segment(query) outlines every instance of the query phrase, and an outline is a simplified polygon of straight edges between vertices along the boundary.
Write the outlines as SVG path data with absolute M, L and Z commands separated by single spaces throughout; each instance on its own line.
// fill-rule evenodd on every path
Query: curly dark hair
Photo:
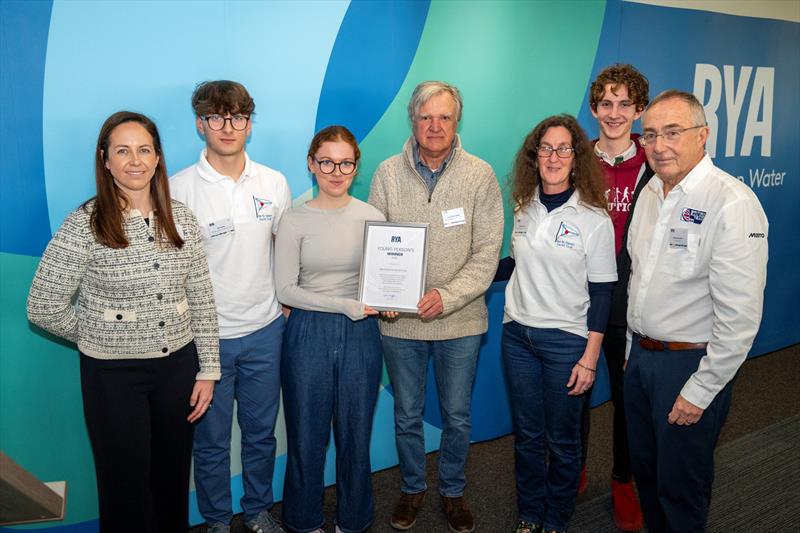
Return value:
M 603 172 L 593 151 L 593 147 L 584 131 L 573 116 L 565 114 L 548 117 L 540 122 L 527 136 L 517 154 L 511 177 L 511 190 L 515 212 L 527 206 L 540 182 L 537 148 L 548 129 L 556 127 L 565 127 L 571 135 L 574 151 L 570 183 L 580 194 L 581 202 L 587 205 L 607 210 L 607 202 L 605 194 L 606 184 Z
M 637 111 L 642 111 L 649 103 L 649 83 L 647 78 L 633 66 L 629 64 L 614 64 L 601 71 L 591 86 L 589 96 L 590 108 L 596 111 L 598 103 L 602 100 L 605 93 L 605 87 L 611 83 L 614 94 L 618 89 L 623 84 L 627 89 L 629 97 L 633 102 Z

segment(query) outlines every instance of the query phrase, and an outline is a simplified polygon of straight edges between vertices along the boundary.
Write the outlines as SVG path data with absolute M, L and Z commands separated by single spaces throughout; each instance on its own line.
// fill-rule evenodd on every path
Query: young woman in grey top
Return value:
M 28 319 L 52 333 L 77 343 L 80 354 L 80 371 L 85 419 L 95 459 L 99 504 L 100 532 L 186 531 L 188 527 L 188 494 L 193 425 L 210 406 L 215 381 L 220 377 L 217 318 L 207 262 L 194 216 L 183 204 L 170 200 L 166 168 L 156 125 L 149 119 L 137 113 L 119 112 L 109 117 L 101 128 L 95 154 L 96 196 L 70 214 L 48 245 L 39 264 L 28 298 Z M 77 307 L 70 300 L 77 293 Z
M 290 530 L 309 531 L 324 527 L 323 504 L 325 454 L 332 420 L 337 454 L 337 529 L 346 532 L 364 531 L 372 524 L 374 511 L 370 474 L 369 447 L 373 415 L 382 369 L 382 352 L 375 310 L 357 301 L 364 221 L 384 221 L 384 217 L 377 209 L 349 195 L 349 188 L 356 173 L 360 152 L 353 134 L 342 126 L 330 126 L 315 134 L 308 152 L 308 168 L 314 175 L 319 187 L 318 195 L 312 200 L 287 212 L 281 224 L 276 241 L 276 285 L 279 302 L 291 308 L 284 336 L 281 370 L 288 449 L 282 516 L 285 524 Z

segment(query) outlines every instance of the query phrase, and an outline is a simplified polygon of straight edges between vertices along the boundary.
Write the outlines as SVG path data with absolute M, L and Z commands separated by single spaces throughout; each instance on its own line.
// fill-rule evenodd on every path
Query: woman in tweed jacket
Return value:
M 211 405 L 214 383 L 219 378 L 218 333 L 213 291 L 197 224 L 190 210 L 170 198 L 166 168 L 156 125 L 144 115 L 120 111 L 107 119 L 100 131 L 95 158 L 96 196 L 71 213 L 48 245 L 37 268 L 28 299 L 28 319 L 52 333 L 78 344 L 84 412 L 95 459 L 101 531 L 185 531 L 188 526 L 188 489 L 193 425 Z M 77 292 L 77 306 L 70 303 Z

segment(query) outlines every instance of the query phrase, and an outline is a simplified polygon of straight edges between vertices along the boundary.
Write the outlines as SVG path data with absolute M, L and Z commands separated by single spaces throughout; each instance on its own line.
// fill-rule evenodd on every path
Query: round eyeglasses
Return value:
M 549 146 L 545 145 L 541 145 L 537 147 L 537 154 L 541 157 L 545 158 L 549 158 L 554 151 L 558 157 L 565 159 L 570 157 L 575 152 L 575 148 L 571 147 L 564 146 L 556 148 Z
M 314 160 L 323 174 L 332 174 L 335 170 L 338 167 L 341 174 L 345 175 L 349 175 L 353 173 L 357 166 L 355 162 L 347 160 L 337 163 L 329 159 L 325 159 L 319 160 L 314 157 Z
M 210 129 L 216 131 L 222 130 L 225 126 L 225 123 L 229 121 L 233 129 L 239 131 L 245 130 L 251 117 L 239 114 L 227 117 L 218 114 L 214 114 L 201 117 L 207 124 Z

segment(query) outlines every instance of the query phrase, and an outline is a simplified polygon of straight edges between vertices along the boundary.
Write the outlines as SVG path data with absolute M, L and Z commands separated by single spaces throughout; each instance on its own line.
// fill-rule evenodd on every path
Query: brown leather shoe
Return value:
M 402 493 L 396 505 L 390 521 L 391 527 L 398 530 L 407 530 L 413 527 L 416 521 L 418 512 L 422 505 L 426 491 L 412 494 Z
M 475 529 L 475 522 L 472 513 L 468 508 L 464 497 L 456 497 L 452 498 L 443 496 L 442 499 L 444 511 L 446 513 L 449 530 L 454 533 L 472 533 Z

